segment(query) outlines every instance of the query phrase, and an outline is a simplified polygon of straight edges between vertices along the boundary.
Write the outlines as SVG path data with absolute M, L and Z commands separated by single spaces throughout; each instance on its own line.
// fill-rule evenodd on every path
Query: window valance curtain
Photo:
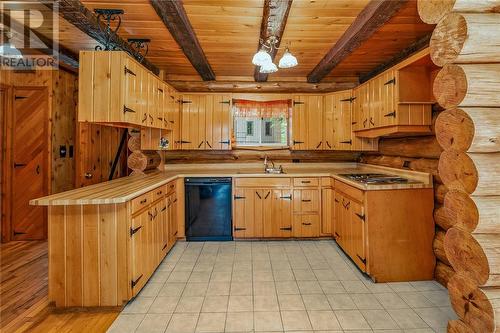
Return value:
M 288 118 L 290 113 L 291 104 L 290 100 L 259 101 L 246 100 L 240 99 L 234 99 L 233 102 L 234 115 L 238 117 L 247 117 L 270 118 Z

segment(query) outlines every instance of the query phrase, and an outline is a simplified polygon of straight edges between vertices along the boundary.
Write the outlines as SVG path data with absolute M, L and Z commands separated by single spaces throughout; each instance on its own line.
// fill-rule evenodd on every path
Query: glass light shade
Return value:
M 22 58 L 22 53 L 13 45 L 9 42 L 0 46 L 0 56 L 5 58 L 20 59 Z
M 264 63 L 260 68 L 260 73 L 267 74 L 274 73 L 278 71 L 278 69 L 276 65 L 272 62 L 267 62 L 269 63 Z
M 297 66 L 298 64 L 297 58 L 290 53 L 288 49 L 287 49 L 280 60 L 279 61 L 279 67 L 282 68 L 291 68 Z
M 272 62 L 271 56 L 265 51 L 263 50 L 259 50 L 253 57 L 252 62 L 254 65 L 259 66 L 263 66 L 264 64 Z

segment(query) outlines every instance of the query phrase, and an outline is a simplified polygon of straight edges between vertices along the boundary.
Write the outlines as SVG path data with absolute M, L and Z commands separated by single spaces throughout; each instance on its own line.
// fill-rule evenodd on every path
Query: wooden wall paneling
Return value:
M 82 283 L 83 271 L 83 267 L 82 263 L 83 257 L 83 242 L 81 229 L 83 231 L 82 210 L 82 206 L 77 205 L 73 206 L 67 206 L 65 213 L 65 237 L 66 267 L 65 275 L 66 283 L 66 306 L 83 306 L 83 287 Z
M 50 300 L 54 301 L 56 306 L 66 306 L 66 246 L 66 212 L 65 214 L 66 206 L 52 206 L 48 208 L 49 214 L 48 232 L 49 242 L 49 285 L 48 292 Z
M 100 271 L 99 273 L 100 263 L 99 235 L 100 231 L 99 220 L 99 213 L 98 206 L 92 205 L 86 205 L 81 207 L 82 233 L 82 253 L 81 255 L 82 273 L 81 277 L 82 281 L 82 306 L 90 307 L 93 306 L 99 306 L 100 302 Z M 69 237 L 70 243 L 73 238 Z

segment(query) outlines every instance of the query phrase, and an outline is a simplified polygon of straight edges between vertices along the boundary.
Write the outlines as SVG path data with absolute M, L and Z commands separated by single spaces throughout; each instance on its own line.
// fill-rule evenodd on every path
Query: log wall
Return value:
M 500 89 L 500 52 L 498 32 L 500 28 L 500 0 L 468 0 L 432 1 L 418 0 L 419 12 L 424 21 L 437 24 L 430 41 L 430 50 L 432 62 L 443 67 L 436 77 L 433 88 L 434 95 L 440 106 L 446 109 L 436 118 L 435 128 L 437 140 L 444 151 L 440 154 L 438 164 L 438 176 L 448 191 L 442 195 L 442 206 L 435 211 L 435 222 L 446 231 L 438 234 L 434 246 L 438 258 L 449 262 L 455 273 L 442 271 L 438 278 L 447 279 L 451 304 L 459 319 L 449 322 L 448 332 L 498 332 L 500 328 L 500 132 L 500 101 L 498 93 Z

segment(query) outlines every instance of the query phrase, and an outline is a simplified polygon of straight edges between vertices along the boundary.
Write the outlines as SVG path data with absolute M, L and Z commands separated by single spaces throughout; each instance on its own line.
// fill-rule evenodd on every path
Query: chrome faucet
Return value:
M 264 163 L 265 173 L 279 174 L 284 173 L 284 172 L 281 165 L 277 168 L 275 166 L 274 162 L 266 155 L 265 154 Z M 270 166 L 269 167 L 269 162 L 272 165 Z

